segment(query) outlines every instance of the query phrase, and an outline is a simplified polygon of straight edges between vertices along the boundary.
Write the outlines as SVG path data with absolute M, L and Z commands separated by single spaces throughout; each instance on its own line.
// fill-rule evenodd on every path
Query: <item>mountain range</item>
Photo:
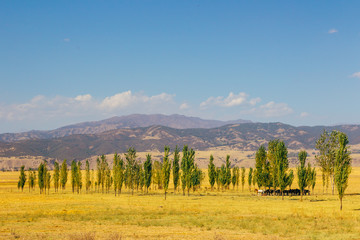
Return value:
M 360 143 L 360 125 L 319 126 L 311 127 L 304 126 L 297 127 L 281 123 L 254 123 L 242 120 L 227 122 L 208 120 L 177 115 L 166 116 L 162 115 L 132 115 L 123 117 L 117 117 L 97 122 L 81 123 L 45 132 L 25 133 L 21 136 L 8 134 L 1 136 L 4 140 L 0 142 L 0 157 L 40 156 L 61 159 L 75 159 L 80 160 L 102 154 L 108 154 L 116 152 L 124 152 L 130 147 L 134 147 L 139 151 L 162 151 L 165 145 L 169 145 L 172 149 L 177 145 L 181 148 L 186 144 L 197 150 L 205 150 L 223 147 L 236 150 L 256 150 L 260 145 L 265 144 L 270 140 L 276 138 L 282 139 L 290 149 L 313 148 L 316 140 L 324 129 L 330 131 L 335 129 L 344 132 L 349 136 L 350 144 L 354 145 Z
M 133 115 L 122 116 L 118 116 L 103 120 L 100 121 L 86 122 L 65 126 L 54 130 L 46 131 L 40 131 L 36 130 L 19 133 L 8 133 L 0 134 L 0 141 L 9 142 L 13 142 L 22 140 L 37 139 L 47 139 L 63 137 L 78 134 L 96 134 L 111 130 L 127 128 L 147 127 L 157 125 L 179 129 L 198 128 L 214 128 L 230 124 L 245 123 L 250 123 L 251 121 L 241 119 L 232 121 L 207 120 L 195 117 L 189 117 L 182 115 L 170 115 L 154 114 L 150 115 L 140 114 L 131 114 Z

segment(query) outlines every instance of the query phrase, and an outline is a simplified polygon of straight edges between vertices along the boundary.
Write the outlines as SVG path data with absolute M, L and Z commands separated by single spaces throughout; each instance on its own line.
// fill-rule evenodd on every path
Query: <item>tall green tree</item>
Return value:
M 194 164 L 195 152 L 193 149 L 189 149 L 187 145 L 186 144 L 183 148 L 183 155 L 181 164 L 182 174 L 182 178 L 183 190 L 187 189 L 188 196 L 189 196 L 189 192 L 191 187 L 192 187 L 192 177 L 195 166 Z
M 146 190 L 147 194 L 148 192 L 148 190 L 151 184 L 152 174 L 152 165 L 151 156 L 152 155 L 148 154 L 146 156 L 146 161 L 144 163 L 144 182 Z
M 248 179 L 249 191 L 251 191 L 252 180 L 253 176 L 253 168 L 251 167 L 249 168 Z
M 54 173 L 53 177 L 54 185 L 55 192 L 58 192 L 59 187 L 60 175 L 60 166 L 58 162 L 56 160 L 54 163 Z
M 271 187 L 271 186 L 276 190 L 278 186 L 279 188 L 278 175 L 278 166 L 279 164 L 278 159 L 276 156 L 277 147 L 280 141 L 278 139 L 274 139 L 274 140 L 269 141 L 268 146 L 267 158 L 269 163 L 269 170 L 268 178 L 271 179 L 269 183 L 267 180 L 267 187 Z
M 174 152 L 174 157 L 172 167 L 173 173 L 173 177 L 174 191 L 176 191 L 178 189 L 180 176 L 180 155 L 179 151 L 178 146 L 176 146 Z
M 34 190 L 35 189 L 36 173 L 34 170 L 29 169 L 29 174 L 28 172 L 29 178 L 28 183 L 29 181 L 29 193 L 32 188 Z
M 298 155 L 298 159 L 300 164 L 297 168 L 298 185 L 301 192 L 301 196 L 300 200 L 302 201 L 305 188 L 306 188 L 310 185 L 311 175 L 312 171 L 310 162 L 306 168 L 306 164 L 307 152 L 305 151 L 300 151 Z
M 75 189 L 77 192 L 78 188 L 78 166 L 75 160 L 74 159 L 71 163 L 71 180 L 72 192 L 75 193 Z
M 155 186 L 157 185 L 157 189 L 159 189 L 159 190 L 163 188 L 162 183 L 162 170 L 163 164 L 159 161 L 154 161 L 152 171 L 153 169 L 152 177 L 153 177 L 152 181 Z
M 245 167 L 241 167 L 241 177 L 242 191 L 244 191 L 245 179 L 246 170 Z
M 316 184 L 316 171 L 315 167 L 314 167 L 311 172 L 310 179 L 310 185 L 312 189 L 313 194 L 314 192 L 314 188 Z
M 21 188 L 22 192 L 25 185 L 27 178 L 26 174 L 25 173 L 25 167 L 26 166 L 22 165 L 20 170 L 20 174 L 18 183 L 18 187 Z
M 214 164 L 214 160 L 213 155 L 210 155 L 210 161 L 208 167 L 208 172 L 209 182 L 211 186 L 211 190 L 213 190 L 214 185 L 216 181 L 216 168 Z
M 334 130 L 330 133 L 324 130 L 316 142 L 316 148 L 318 151 L 318 153 L 315 157 L 318 165 L 321 169 L 322 173 L 323 185 L 323 192 L 325 184 L 328 191 L 329 181 L 330 179 L 332 190 L 332 194 L 334 194 L 335 183 L 334 180 L 334 173 L 336 156 L 336 152 L 339 147 L 339 140 L 338 136 L 339 132 Z
M 216 167 L 216 176 L 215 181 L 216 179 L 217 190 L 219 191 L 221 185 L 220 176 L 220 168 L 218 167 Z
M 49 194 L 51 183 L 51 176 L 50 171 L 47 171 L 46 174 L 46 180 L 45 185 L 46 183 L 46 187 L 48 190 L 48 194 Z
M 277 166 L 277 183 L 279 186 L 281 192 L 282 198 L 284 200 L 284 196 L 283 192 L 290 183 L 291 182 L 293 177 L 287 171 L 289 167 L 289 163 L 287 155 L 288 153 L 287 149 L 284 142 L 283 141 L 279 141 L 276 147 L 275 157 L 278 165 Z
M 233 167 L 232 170 L 232 176 L 231 180 L 233 187 L 234 190 L 235 188 L 237 177 L 237 173 L 238 167 Z
M 64 159 L 61 165 L 60 178 L 60 182 L 62 190 L 65 190 L 66 185 L 68 178 L 68 170 L 67 161 L 68 160 Z
M 40 190 L 40 194 L 44 192 L 44 190 L 46 187 L 46 176 L 47 172 L 46 167 L 47 169 L 46 164 L 46 163 L 45 161 L 41 163 L 40 164 L 38 168 L 38 183 Z
M 136 162 L 136 152 L 135 148 L 131 147 L 130 147 L 125 155 L 126 163 L 126 164 L 127 184 L 131 191 L 131 192 L 133 196 L 135 186 Z
M 200 187 L 201 183 L 202 179 L 203 181 L 204 176 L 200 168 L 195 163 L 193 170 L 191 174 L 191 187 L 193 188 L 193 192 L 194 192 Z
M 115 153 L 114 155 L 113 162 L 113 178 L 115 195 L 120 194 L 122 185 L 123 166 L 123 162 L 119 154 Z
M 90 191 L 91 183 L 90 168 L 90 164 L 88 160 L 86 160 L 85 167 L 85 184 L 86 192 L 88 193 Z
M 338 194 L 340 201 L 340 210 L 342 210 L 342 202 L 345 192 L 345 191 L 348 186 L 348 179 L 351 172 L 351 161 L 350 152 L 348 149 L 348 143 L 349 143 L 347 135 L 343 133 L 339 133 L 338 135 L 339 147 L 336 152 L 335 171 L 335 182 L 338 193 Z
M 230 155 L 227 155 L 226 158 L 226 164 L 225 162 L 226 172 L 225 179 L 226 179 L 225 183 L 225 187 L 228 189 L 229 189 L 231 182 L 231 166 Z
M 256 153 L 255 158 L 255 165 L 256 171 L 254 175 L 255 178 L 259 188 L 263 187 L 268 187 L 271 185 L 270 170 L 270 164 L 267 160 L 267 156 L 266 149 L 264 146 L 260 146 Z
M 162 170 L 162 180 L 164 189 L 165 201 L 166 199 L 166 194 L 169 186 L 170 176 L 171 168 L 171 164 L 169 158 L 170 147 L 169 146 L 165 146 L 164 149 L 164 154 Z

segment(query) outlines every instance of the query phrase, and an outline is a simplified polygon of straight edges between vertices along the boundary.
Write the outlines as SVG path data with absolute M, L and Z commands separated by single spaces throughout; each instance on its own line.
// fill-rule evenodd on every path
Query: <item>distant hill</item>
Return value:
M 116 129 L 130 128 L 147 127 L 157 125 L 179 129 L 198 128 L 214 128 L 230 124 L 241 123 L 248 123 L 252 121 L 244 120 L 225 121 L 211 120 L 207 120 L 195 117 L 190 117 L 176 114 L 172 115 L 152 114 L 154 115 L 134 114 L 133 115 L 113 117 L 105 120 L 90 122 L 86 122 L 65 126 L 54 130 L 46 131 L 32 131 L 20 133 L 10 133 L 0 134 L 0 141 L 10 142 L 33 139 L 47 139 L 63 137 L 78 134 L 95 134 Z
M 44 139 L 26 140 L 14 142 L 0 142 L 0 157 L 23 156 L 41 156 L 60 159 L 76 159 L 81 160 L 95 155 L 106 154 L 117 152 L 125 152 L 130 146 L 134 147 L 139 151 L 162 151 L 165 144 L 168 145 L 173 149 L 177 144 L 181 149 L 185 143 L 197 150 L 205 150 L 216 147 L 227 147 L 232 149 L 247 150 L 256 150 L 260 145 L 265 144 L 270 140 L 276 138 L 282 139 L 290 149 L 314 148 L 315 141 L 324 129 L 331 130 L 335 129 L 345 132 L 348 136 L 352 145 L 360 143 L 360 125 L 344 125 L 328 127 L 323 126 L 309 127 L 296 127 L 281 123 L 245 123 L 241 124 L 233 124 L 209 129 L 201 128 L 179 129 L 162 126 L 156 126 L 132 128 L 122 128 L 94 134 L 76 134 L 63 137 L 48 139 Z

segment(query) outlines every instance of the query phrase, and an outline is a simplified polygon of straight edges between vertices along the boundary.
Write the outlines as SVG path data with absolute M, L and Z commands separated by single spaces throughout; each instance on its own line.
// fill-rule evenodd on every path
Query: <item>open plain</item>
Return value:
M 344 200 L 343 211 L 339 211 L 339 201 L 337 195 L 331 195 L 329 190 L 323 194 L 320 172 L 316 173 L 318 177 L 314 193 L 309 196 L 305 196 L 303 203 L 298 196 L 287 197 L 283 200 L 278 196 L 259 196 L 249 189 L 246 182 L 243 192 L 241 187 L 224 191 L 219 190 L 210 191 L 206 176 L 199 191 L 190 192 L 190 196 L 183 196 L 182 192 L 174 192 L 171 188 L 166 201 L 161 190 L 155 190 L 153 185 L 147 195 L 140 190 L 132 195 L 125 188 L 120 196 L 115 197 L 114 193 L 105 194 L 93 192 L 87 194 L 84 189 L 80 194 L 72 194 L 69 182 L 65 191 L 54 192 L 54 188 L 50 189 L 50 194 L 40 195 L 38 187 L 33 191 L 29 191 L 26 183 L 23 193 L 17 189 L 17 183 L 19 172 L 0 172 L 0 239 L 182 239 L 360 239 L 360 168 L 354 166 L 349 181 L 349 187 Z M 292 188 L 298 187 L 295 179 Z

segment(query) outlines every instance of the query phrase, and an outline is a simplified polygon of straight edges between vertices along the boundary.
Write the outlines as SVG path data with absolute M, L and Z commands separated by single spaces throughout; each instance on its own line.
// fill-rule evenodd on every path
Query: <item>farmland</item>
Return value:
M 69 182 L 65 191 L 54 192 L 54 188 L 50 188 L 50 194 L 40 195 L 37 187 L 35 191 L 29 192 L 26 184 L 23 192 L 17 190 L 17 183 L 19 172 L 0 172 L 0 239 L 159 239 L 316 239 L 360 239 L 360 168 L 355 167 L 350 175 L 349 186 L 344 201 L 343 211 L 339 212 L 339 202 L 337 195 L 323 194 L 319 171 L 315 192 L 310 196 L 305 196 L 302 203 L 299 196 L 287 197 L 282 201 L 280 196 L 259 196 L 249 190 L 246 183 L 244 191 L 232 189 L 225 191 L 211 191 L 206 177 L 199 190 L 195 192 L 190 192 L 190 196 L 183 196 L 181 192 L 173 192 L 171 180 L 169 192 L 166 202 L 162 190 L 156 190 L 152 187 L 148 194 L 138 191 L 131 195 L 128 189 L 124 189 L 120 196 L 115 197 L 113 193 L 105 194 L 93 192 L 89 193 L 73 194 Z M 292 187 L 297 187 L 296 177 Z

